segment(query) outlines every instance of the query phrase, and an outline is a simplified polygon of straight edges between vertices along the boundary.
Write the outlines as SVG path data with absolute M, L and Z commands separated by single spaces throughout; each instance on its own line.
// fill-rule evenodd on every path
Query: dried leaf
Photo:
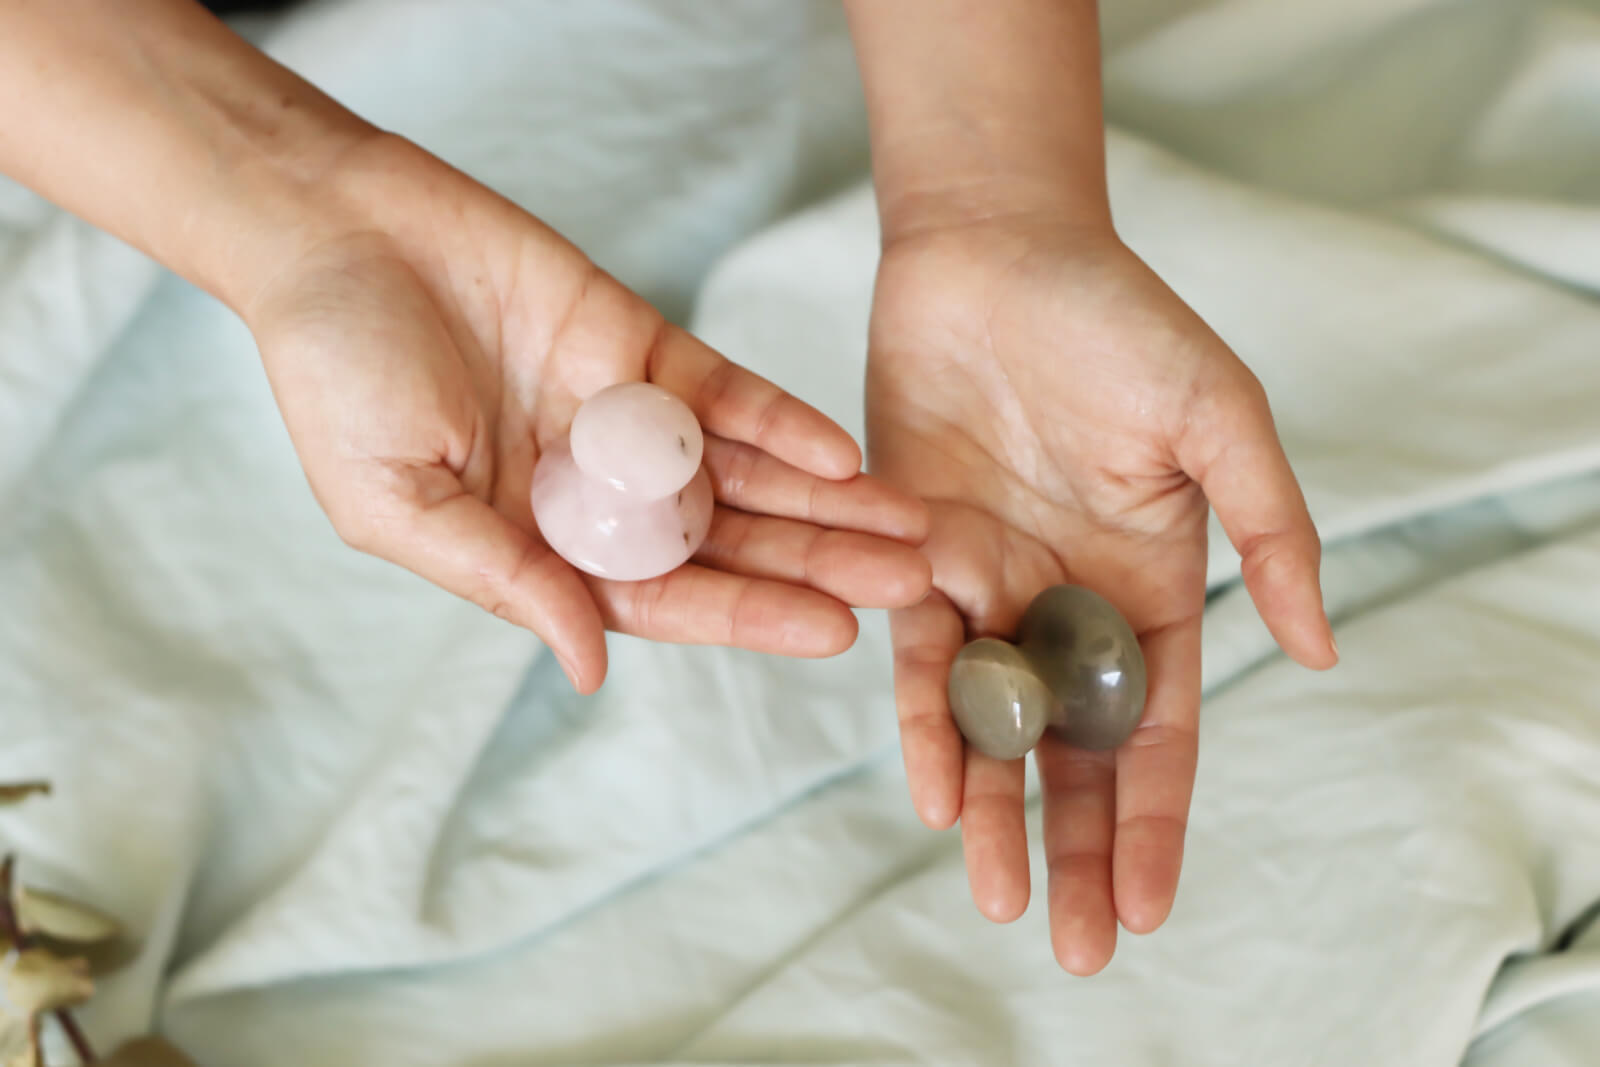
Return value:
M 16 1015 L 0 1011 L 0 1056 L 7 1065 L 30 1062 L 23 1057 L 28 1056 L 30 1048 L 36 1048 L 34 1029 L 28 1020 Z
M 6 1067 L 40 1067 L 42 1059 L 39 1020 L 35 1018 L 23 1018 L 7 1015 L 5 1021 L 5 1032 L 2 1036 Z
M 35 795 L 49 795 L 52 791 L 51 782 L 39 780 L 16 783 L 0 784 L 0 806 L 20 803 Z
M 45 934 L 37 934 L 32 939 L 33 946 L 47 949 L 59 955 L 81 958 L 87 962 L 91 977 L 102 978 L 122 969 L 137 959 L 140 954 L 140 946 L 135 940 L 119 938 L 92 944 L 76 944 L 62 941 Z M 9 947 L 4 938 L 0 938 L 0 952 Z
M 196 1067 L 193 1061 L 175 1046 L 159 1037 L 149 1036 L 131 1041 L 119 1047 L 108 1057 L 101 1058 L 98 1062 L 102 1067 Z
M 9 960 L 0 983 L 7 1007 L 12 1013 L 30 1016 L 80 1004 L 88 1000 L 94 989 L 87 962 L 80 958 L 61 957 L 44 948 L 30 948 Z
M 123 933 L 120 923 L 109 915 L 62 895 L 23 886 L 16 895 L 15 909 L 18 921 L 25 933 L 46 935 L 55 941 L 76 944 L 98 944 L 117 938 Z

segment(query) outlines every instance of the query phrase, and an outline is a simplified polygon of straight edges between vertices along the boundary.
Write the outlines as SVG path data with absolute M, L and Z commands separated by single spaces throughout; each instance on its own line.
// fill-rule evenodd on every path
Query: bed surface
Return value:
M 857 647 L 820 664 L 612 639 L 612 678 L 594 698 L 574 698 L 536 640 L 339 543 L 305 489 L 244 328 L 197 291 L 12 186 L 0 192 L 0 778 L 53 777 L 54 798 L 0 815 L 0 836 L 35 877 L 115 911 L 147 936 L 140 963 L 107 985 L 85 1020 L 101 1045 L 157 1024 L 208 1067 L 716 1063 L 1593 1066 L 1600 1044 L 1600 927 L 1580 922 L 1600 894 L 1600 130 L 1600 4 L 1473 0 L 1146 0 L 1106 10 L 1113 202 L 1123 236 L 1227 337 L 1264 380 L 1328 548 L 1325 574 L 1344 664 L 1319 677 L 1278 657 L 1234 581 L 1237 561 L 1219 536 L 1211 559 L 1201 766 L 1183 886 L 1169 926 L 1124 944 L 1102 977 L 1073 981 L 1052 963 L 1039 901 L 1015 925 L 992 927 L 969 904 L 956 836 L 927 832 L 910 813 L 896 747 L 884 619 L 868 612 Z M 515 4 L 329 0 L 247 26 L 273 53 L 379 123 L 401 131 L 539 214 L 706 339 L 860 430 L 859 380 L 877 239 L 850 53 L 832 4 L 626 0 Z

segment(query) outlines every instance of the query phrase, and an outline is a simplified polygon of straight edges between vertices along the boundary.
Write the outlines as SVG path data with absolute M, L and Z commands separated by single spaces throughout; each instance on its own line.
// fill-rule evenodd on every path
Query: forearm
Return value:
M 374 132 L 371 127 L 242 40 L 191 0 L 0 0 L 0 170 L 76 215 L 118 236 L 238 309 L 280 264 L 319 239 L 318 230 L 339 225 L 325 178 L 342 153 Z
M 845 0 L 865 90 L 872 135 L 873 168 L 886 241 L 924 230 L 1000 216 L 1045 216 L 1090 226 L 1108 226 L 1097 13 L 1094 0 Z

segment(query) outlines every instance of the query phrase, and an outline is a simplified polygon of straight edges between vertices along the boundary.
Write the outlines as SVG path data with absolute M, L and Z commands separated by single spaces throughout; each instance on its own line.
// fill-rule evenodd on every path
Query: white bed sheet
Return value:
M 612 681 L 595 698 L 575 699 L 533 640 L 337 543 L 304 488 L 241 326 L 116 243 L 0 188 L 0 719 L 7 731 L 0 775 L 55 777 L 56 798 L 0 818 L 0 835 L 38 876 L 92 897 L 149 933 L 141 965 L 109 985 L 87 1019 L 100 1042 L 159 1023 L 206 1064 L 921 1063 L 1591 1065 L 1600 1004 L 1600 934 L 1552 951 L 1600 888 L 1600 314 L 1594 232 L 1600 224 L 1600 7 L 1482 0 L 1228 0 L 1107 6 L 1112 180 L 1119 225 L 1135 247 L 1229 337 L 1267 382 L 1329 548 L 1327 575 L 1346 664 L 1315 677 L 1276 657 L 1232 580 L 1235 559 L 1217 538 L 1207 636 L 1204 756 L 1182 899 L 1162 933 L 1126 943 L 1105 976 L 1073 982 L 1050 962 L 1040 906 L 1009 928 L 987 926 L 967 902 L 956 842 L 915 823 L 897 764 L 883 619 L 868 615 L 857 648 L 824 664 L 614 641 Z M 670 312 L 689 308 L 706 337 L 859 429 L 859 379 L 876 236 L 869 195 L 860 187 L 722 253 L 811 194 L 860 173 L 862 120 L 836 11 L 779 0 L 440 4 L 344 0 L 314 5 L 260 32 L 274 52 L 344 99 L 537 210 Z

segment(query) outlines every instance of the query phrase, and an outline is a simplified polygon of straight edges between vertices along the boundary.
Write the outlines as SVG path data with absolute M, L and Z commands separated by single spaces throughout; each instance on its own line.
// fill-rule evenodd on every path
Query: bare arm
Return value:
M 191 0 L 0 0 L 0 100 L 7 102 L 0 126 L 0 169 L 62 207 L 123 239 L 238 310 L 277 266 L 320 239 L 319 230 L 344 224 L 333 216 L 334 191 L 320 184 L 344 149 L 377 131 L 253 47 Z
M 1092 226 L 1108 225 L 1097 12 L 1094 0 L 845 0 L 869 107 L 875 177 L 886 240 L 933 228 L 1002 216 L 1028 217 L 1039 213 Z
M 1177 888 L 1197 752 L 1208 511 L 1213 509 L 1243 559 L 1243 575 L 1263 619 L 1286 652 L 1308 667 L 1326 668 L 1338 661 L 1318 587 L 1320 544 L 1259 383 L 1221 338 L 1116 237 L 1108 205 L 1095 3 L 1091 0 L 846 0 L 867 95 L 884 247 L 875 288 L 866 383 L 869 456 L 876 475 L 929 501 L 934 593 L 914 608 L 891 613 L 897 705 L 912 800 L 926 822 L 941 829 L 959 821 L 973 895 L 981 912 L 1001 922 L 1021 916 L 1031 894 L 1022 762 L 994 760 L 964 744 L 947 707 L 949 666 L 968 636 L 1010 632 L 1038 591 L 1062 580 L 1090 587 L 1109 599 L 1136 628 L 1149 668 L 1149 696 L 1137 735 L 1113 752 L 1082 752 L 1047 734 L 1033 752 L 1039 771 L 1053 949 L 1067 970 L 1090 975 L 1110 961 L 1121 928 L 1147 934 L 1165 921 Z
M 591 691 L 605 677 L 605 627 L 661 640 L 739 643 L 791 655 L 832 654 L 854 641 L 858 601 L 913 602 L 927 590 L 927 562 L 904 541 L 919 541 L 926 514 L 920 502 L 856 474 L 860 451 L 842 427 L 663 321 L 658 311 L 521 208 L 400 138 L 383 134 L 244 42 L 192 0 L 0 0 L 0 168 L 65 208 L 127 241 L 228 304 L 249 326 L 311 488 L 345 541 L 400 565 L 544 638 L 578 690 Z M 572 413 L 587 395 L 609 384 L 650 379 L 693 402 L 704 428 L 754 461 L 752 477 L 717 481 L 721 509 L 701 559 L 649 583 L 621 583 L 580 575 L 540 538 L 528 494 L 541 447 L 566 433 Z M 821 536 L 826 512 L 849 517 L 842 539 Z

